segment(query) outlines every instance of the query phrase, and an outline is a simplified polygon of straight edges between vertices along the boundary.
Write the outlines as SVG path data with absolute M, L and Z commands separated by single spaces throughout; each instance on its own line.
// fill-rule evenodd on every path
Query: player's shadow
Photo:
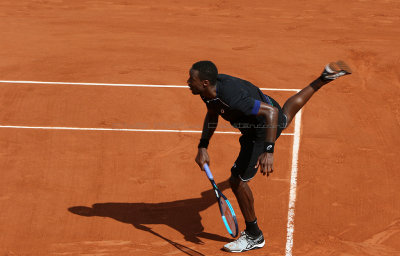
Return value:
M 226 242 L 233 240 L 216 234 L 204 232 L 204 228 L 201 222 L 201 218 L 200 213 L 217 202 L 214 190 L 210 189 L 201 193 L 201 197 L 189 199 L 168 202 L 154 203 L 97 203 L 92 205 L 92 207 L 82 206 L 74 206 L 67 209 L 72 213 L 87 217 L 99 216 L 102 217 L 109 217 L 124 223 L 131 224 L 138 229 L 151 233 L 162 238 L 167 241 L 167 239 L 149 228 L 145 224 L 162 224 L 167 225 L 181 233 L 187 241 L 199 244 L 203 243 L 199 238 L 205 238 L 211 240 Z M 222 191 L 229 188 L 229 182 L 225 181 L 217 184 L 218 188 Z M 223 223 L 220 227 L 223 228 Z M 172 241 L 170 243 L 174 245 Z

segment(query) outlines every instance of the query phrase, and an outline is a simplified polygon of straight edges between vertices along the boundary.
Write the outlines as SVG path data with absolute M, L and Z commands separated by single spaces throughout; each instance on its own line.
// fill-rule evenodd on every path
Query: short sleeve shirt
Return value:
M 239 129 L 244 134 L 250 134 L 257 137 L 265 137 L 265 128 L 261 128 L 265 123 L 265 118 L 257 115 L 262 101 L 267 104 L 274 105 L 270 98 L 262 93 L 260 89 L 251 83 L 242 79 L 227 75 L 219 74 L 217 78 L 216 89 L 217 97 L 210 100 L 203 98 L 203 100 L 206 104 L 208 108 L 213 110 L 223 118 L 231 123 L 234 127 Z

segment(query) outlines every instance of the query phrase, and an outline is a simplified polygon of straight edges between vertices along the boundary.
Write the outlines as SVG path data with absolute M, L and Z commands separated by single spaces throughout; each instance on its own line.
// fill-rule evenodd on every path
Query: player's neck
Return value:
M 213 85 L 206 88 L 208 89 L 205 90 L 203 95 L 202 96 L 207 99 L 213 99 L 217 97 L 216 86 L 217 85 Z

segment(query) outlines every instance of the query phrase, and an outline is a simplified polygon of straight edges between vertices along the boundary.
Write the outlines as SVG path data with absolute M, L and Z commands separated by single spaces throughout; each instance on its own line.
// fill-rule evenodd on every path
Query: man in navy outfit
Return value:
M 218 73 L 217 67 L 210 61 L 200 61 L 193 64 L 189 72 L 188 86 L 194 95 L 200 95 L 208 109 L 204 122 L 202 134 L 198 148 L 198 153 L 195 160 L 202 170 L 204 165 L 210 161 L 207 149 L 210 140 L 217 126 L 219 116 L 230 122 L 232 126 L 239 129 L 242 134 L 239 140 L 241 147 L 239 154 L 231 170 L 230 185 L 236 197 L 247 226 L 238 239 L 225 245 L 223 249 L 230 252 L 240 252 L 263 247 L 265 243 L 262 231 L 258 227 L 254 206 L 254 199 L 248 183 L 255 175 L 259 169 L 262 174 L 268 176 L 273 172 L 273 157 L 275 142 L 284 129 L 288 127 L 296 114 L 306 103 L 316 91 L 326 84 L 340 77 L 351 73 L 350 68 L 342 61 L 332 62 L 326 65 L 321 75 L 316 80 L 286 101 L 282 108 L 275 100 L 268 95 L 264 95 L 260 89 L 246 80 Z

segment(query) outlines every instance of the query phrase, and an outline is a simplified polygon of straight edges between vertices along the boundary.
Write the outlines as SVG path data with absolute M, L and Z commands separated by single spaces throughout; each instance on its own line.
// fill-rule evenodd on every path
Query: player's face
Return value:
M 199 71 L 197 70 L 191 69 L 189 72 L 189 77 L 187 81 L 187 83 L 189 87 L 192 92 L 192 94 L 197 95 L 202 93 L 205 89 L 203 85 L 203 81 L 200 80 L 198 76 Z

